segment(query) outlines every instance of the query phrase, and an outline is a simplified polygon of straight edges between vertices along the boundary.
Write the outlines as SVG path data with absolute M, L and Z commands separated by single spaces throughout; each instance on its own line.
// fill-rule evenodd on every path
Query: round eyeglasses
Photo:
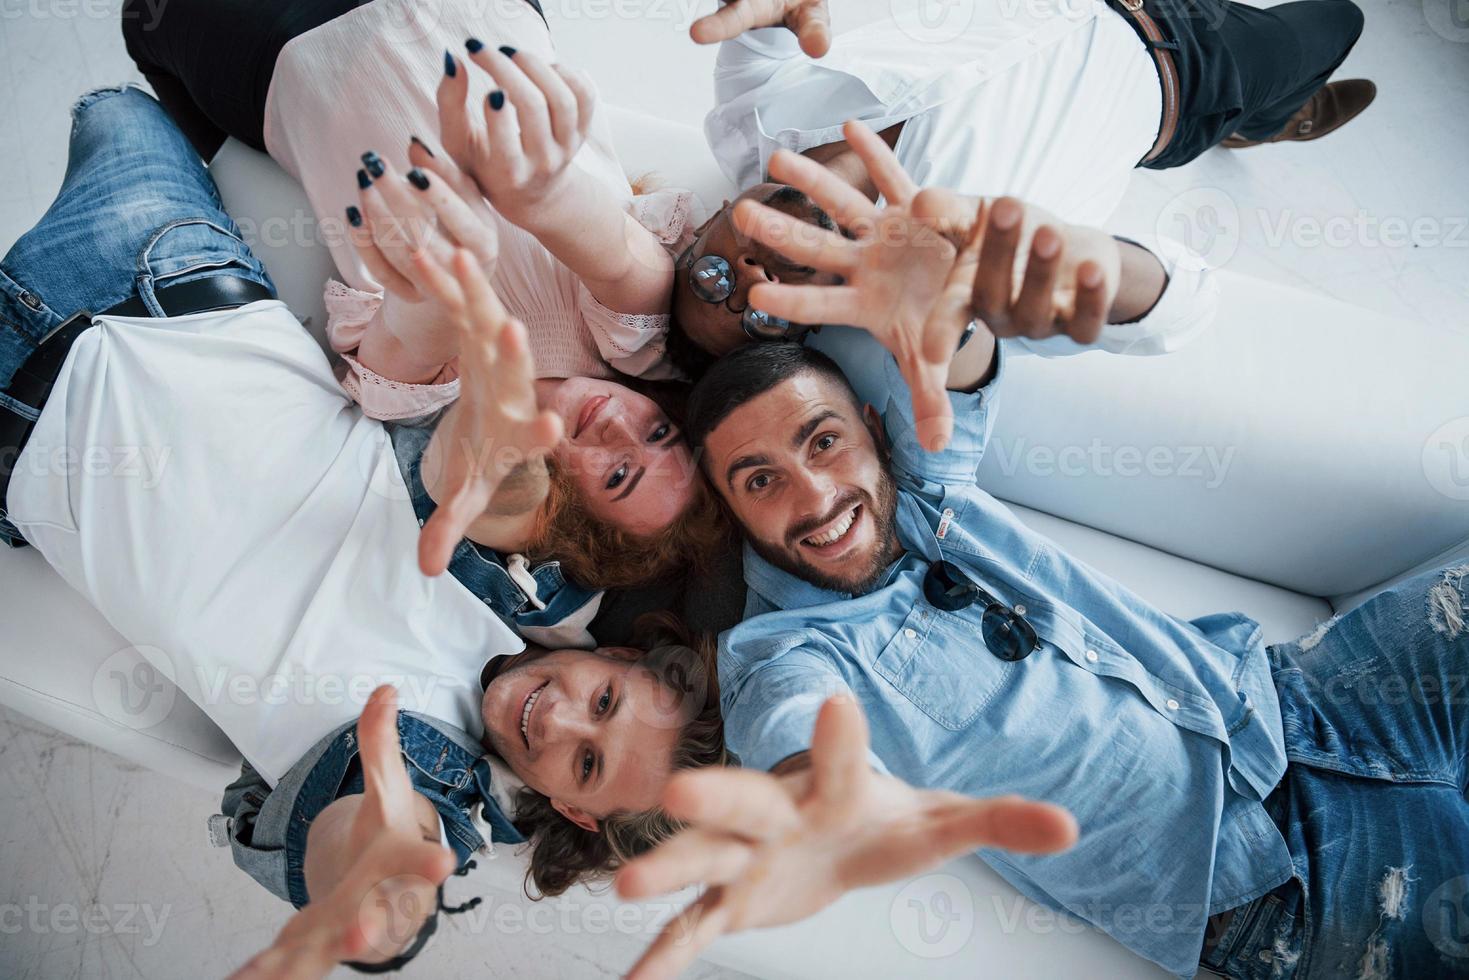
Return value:
M 1018 661 L 1030 655 L 1040 643 L 1036 632 L 1024 618 L 998 600 L 970 579 L 964 571 L 948 560 L 932 563 L 923 581 L 924 595 L 931 606 L 944 611 L 954 612 L 983 601 L 985 607 L 981 620 L 981 634 L 989 651 L 1001 660 Z
M 708 304 L 723 304 L 735 291 L 735 275 L 730 262 L 722 256 L 710 254 L 701 256 L 688 264 L 688 283 L 696 298 Z M 807 332 L 807 328 L 761 310 L 748 307 L 741 313 L 741 328 L 748 338 L 756 342 L 797 340 Z

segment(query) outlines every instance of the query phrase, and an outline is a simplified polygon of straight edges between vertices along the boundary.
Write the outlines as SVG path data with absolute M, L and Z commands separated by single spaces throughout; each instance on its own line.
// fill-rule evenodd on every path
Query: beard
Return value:
M 855 491 L 839 502 L 833 510 L 834 515 L 856 504 L 862 504 L 872 519 L 875 532 L 875 544 L 868 554 L 853 559 L 848 565 L 850 573 L 839 576 L 814 566 L 801 557 L 798 550 L 801 534 L 791 536 L 798 543 L 792 548 L 777 546 L 747 534 L 747 539 L 755 552 L 772 565 L 807 582 L 826 590 L 860 596 L 872 591 L 902 550 L 897 537 L 896 520 L 897 493 L 894 481 L 885 465 L 880 471 L 875 495 L 862 491 Z

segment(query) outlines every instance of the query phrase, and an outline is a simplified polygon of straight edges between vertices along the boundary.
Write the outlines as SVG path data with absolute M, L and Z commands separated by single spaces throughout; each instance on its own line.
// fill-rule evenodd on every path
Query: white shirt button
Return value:
M 915 630 L 911 628 L 906 628 L 904 631 L 904 636 L 908 639 L 913 640 L 917 635 Z
M 1093 663 L 1097 662 L 1099 658 L 1097 652 L 1092 649 L 1085 650 L 1085 656 L 1088 661 Z
M 1014 613 L 1021 616 L 1025 615 L 1026 611 L 1026 607 L 1022 604 L 1018 604 L 1014 606 Z
M 1166 705 L 1170 711 L 1176 711 L 1180 709 L 1180 703 L 1176 700 L 1171 698 L 1167 700 Z

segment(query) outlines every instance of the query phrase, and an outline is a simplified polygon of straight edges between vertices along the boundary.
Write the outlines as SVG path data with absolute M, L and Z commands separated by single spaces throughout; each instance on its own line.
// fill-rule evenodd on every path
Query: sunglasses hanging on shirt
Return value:
M 1005 661 L 1019 661 L 1030 655 L 1039 644 L 1038 636 L 1028 622 L 1014 610 L 1002 603 L 972 580 L 956 565 L 943 559 L 931 565 L 922 583 L 926 600 L 935 608 L 948 612 L 959 611 L 980 602 L 985 606 L 981 621 L 981 633 L 987 647 L 992 654 Z

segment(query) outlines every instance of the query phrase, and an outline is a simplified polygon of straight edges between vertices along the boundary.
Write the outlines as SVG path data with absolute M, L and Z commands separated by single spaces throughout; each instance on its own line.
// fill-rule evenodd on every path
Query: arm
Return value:
M 851 697 L 838 697 L 823 705 L 810 739 L 810 751 L 783 762 L 780 775 L 736 770 L 691 772 L 674 776 L 663 796 L 666 809 L 689 827 L 651 852 L 627 864 L 616 878 L 621 896 L 641 899 L 702 882 L 710 887 L 666 928 L 631 972 L 639 980 L 674 976 L 720 934 L 795 922 L 821 910 L 849 890 L 911 876 L 956 855 L 986 846 L 1027 853 L 1049 853 L 1070 847 L 1077 835 L 1076 823 L 1064 809 L 1011 797 L 981 801 L 946 792 L 918 789 L 870 767 L 865 719 Z
M 484 195 L 506 219 L 530 232 L 583 282 L 598 301 L 619 313 L 667 313 L 672 284 L 672 260 L 656 237 L 628 214 L 600 181 L 572 163 L 584 141 L 596 106 L 591 84 L 582 74 L 545 62 L 532 53 L 519 51 L 509 56 L 498 50 L 483 48 L 469 56 L 471 61 L 490 75 L 498 87 L 473 118 L 466 103 L 469 89 L 468 66 L 441 79 L 438 96 L 442 143 L 449 154 L 474 178 Z
M 272 944 L 233 974 L 234 980 L 323 978 L 339 961 L 382 962 L 400 953 L 437 907 L 437 887 L 454 871 L 454 854 L 439 844 L 438 814 L 430 800 L 414 791 L 401 756 L 397 730 L 397 698 L 392 686 L 375 690 L 357 723 L 364 781 L 364 793 L 340 797 L 321 811 L 308 831 L 304 870 L 312 902 L 293 915 Z
M 464 536 L 501 550 L 515 550 L 525 542 L 549 486 L 545 459 L 562 436 L 560 417 L 537 408 L 534 367 L 524 327 L 509 318 L 480 268 L 466 251 L 460 250 L 447 269 L 425 252 L 414 257 L 420 276 L 450 312 L 461 333 L 462 394 L 436 428 L 421 465 L 425 489 L 438 506 L 420 534 L 419 561 L 424 574 L 437 575 L 446 569 L 456 546 Z

